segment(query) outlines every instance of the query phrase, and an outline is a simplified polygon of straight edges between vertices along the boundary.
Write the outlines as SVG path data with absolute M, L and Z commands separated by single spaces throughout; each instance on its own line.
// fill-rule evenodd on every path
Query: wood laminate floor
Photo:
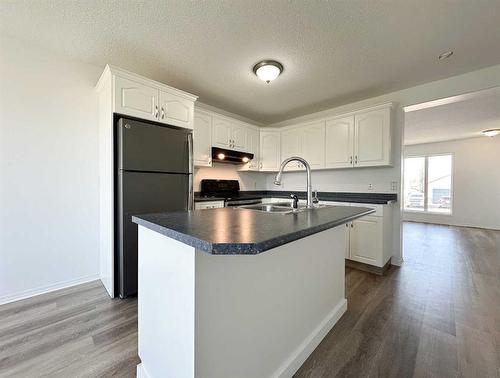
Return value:
M 500 231 L 406 223 L 404 229 L 405 265 L 400 268 L 392 268 L 384 277 L 346 268 L 346 282 L 348 310 L 299 370 L 295 377 L 500 377 Z M 137 300 L 110 300 L 99 282 L 94 282 L 6 305 L 0 306 L 0 377 L 134 377 L 137 359 Z

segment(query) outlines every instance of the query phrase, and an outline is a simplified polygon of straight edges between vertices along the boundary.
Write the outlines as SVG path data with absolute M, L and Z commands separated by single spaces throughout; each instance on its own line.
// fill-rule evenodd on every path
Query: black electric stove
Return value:
M 207 198 L 220 198 L 224 199 L 225 205 L 227 207 L 248 205 L 253 204 L 257 204 L 262 202 L 262 197 L 257 195 L 245 194 L 240 194 L 240 186 L 238 180 L 228 180 L 206 179 L 201 180 L 200 197 Z

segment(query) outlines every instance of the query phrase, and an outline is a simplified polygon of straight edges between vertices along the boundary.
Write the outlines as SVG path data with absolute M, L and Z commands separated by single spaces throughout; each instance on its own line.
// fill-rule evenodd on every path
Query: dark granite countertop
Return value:
M 345 192 L 318 192 L 318 199 L 322 201 L 350 202 L 355 203 L 378 204 L 390 204 L 397 201 L 397 193 L 367 193 Z M 264 190 L 262 191 L 241 191 L 239 197 L 250 198 L 289 198 L 292 193 L 297 195 L 300 199 L 306 199 L 306 191 L 276 191 Z M 224 200 L 224 198 L 214 197 L 203 197 L 198 194 L 200 193 L 196 193 L 194 198 L 196 202 Z
M 132 221 L 164 235 L 211 254 L 237 254 L 248 255 L 257 254 L 299 239 L 346 223 L 362 216 L 372 213 L 373 209 L 360 207 L 338 206 L 328 206 L 292 214 L 267 213 L 254 210 L 237 208 L 226 208 L 163 213 L 133 216 Z

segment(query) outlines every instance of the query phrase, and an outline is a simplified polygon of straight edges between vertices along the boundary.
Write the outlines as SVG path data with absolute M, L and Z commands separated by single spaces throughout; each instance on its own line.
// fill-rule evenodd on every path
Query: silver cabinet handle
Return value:
M 355 164 L 358 164 L 358 157 L 356 154 L 355 159 Z
M 352 222 L 351 223 L 351 228 L 355 227 L 354 226 Z
M 353 163 L 353 158 L 354 157 L 350 156 L 350 165 L 354 164 Z
M 158 111 L 158 107 L 159 106 L 155 105 L 155 116 L 154 114 L 155 118 L 158 118 L 158 114 L 159 116 Z
M 161 118 L 164 119 L 165 117 L 165 112 L 163 106 L 161 109 Z

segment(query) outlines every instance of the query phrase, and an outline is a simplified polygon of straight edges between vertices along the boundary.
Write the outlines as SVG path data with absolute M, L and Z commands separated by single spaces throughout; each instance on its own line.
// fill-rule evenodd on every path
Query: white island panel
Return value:
M 345 237 L 344 226 L 334 228 L 291 242 L 257 255 L 211 255 L 139 225 L 139 353 L 142 363 L 138 368 L 138 376 L 151 378 L 168 377 L 197 377 L 210 378 L 239 377 L 291 377 L 346 310 L 344 283 L 345 279 L 344 263 Z

